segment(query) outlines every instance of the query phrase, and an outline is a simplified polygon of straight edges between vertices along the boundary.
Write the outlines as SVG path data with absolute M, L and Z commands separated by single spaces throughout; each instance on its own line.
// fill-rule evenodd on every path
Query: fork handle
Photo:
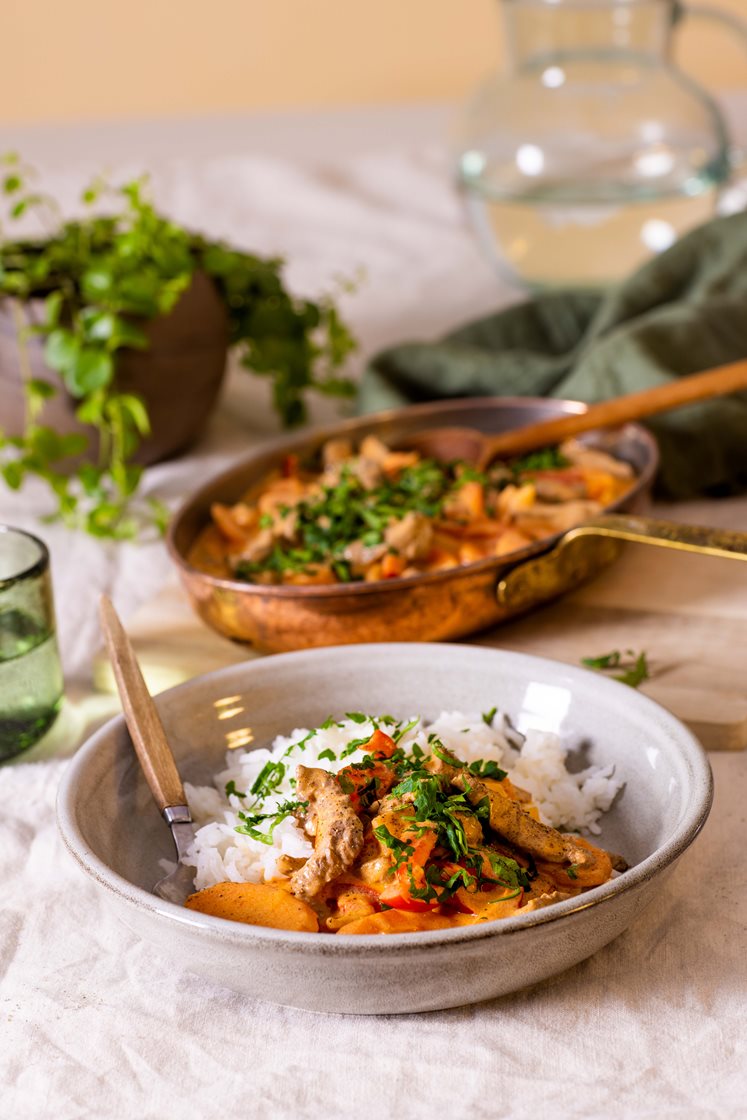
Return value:
M 170 824 L 168 810 L 173 807 L 186 808 L 186 798 L 178 770 L 159 715 L 146 685 L 132 646 L 113 605 L 108 597 L 102 596 L 100 602 L 100 620 L 122 705 L 126 723 L 145 777 L 158 808 Z

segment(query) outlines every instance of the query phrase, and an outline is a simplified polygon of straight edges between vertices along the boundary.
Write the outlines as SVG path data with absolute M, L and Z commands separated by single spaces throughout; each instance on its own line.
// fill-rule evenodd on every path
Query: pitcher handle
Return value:
M 688 17 L 703 19 L 718 23 L 732 31 L 736 31 L 739 36 L 743 38 L 747 48 L 747 23 L 738 16 L 719 8 L 706 7 L 699 4 L 684 3 L 680 0 L 675 0 L 674 17 L 673 21 L 675 25 Z
M 689 17 L 706 20 L 715 23 L 732 32 L 736 32 L 747 51 L 747 21 L 729 12 L 717 7 L 706 7 L 697 3 L 692 4 L 683 0 L 674 0 L 672 23 L 675 27 Z M 732 176 L 736 173 L 742 174 L 747 168 L 747 150 L 732 143 L 727 144 L 728 159 Z

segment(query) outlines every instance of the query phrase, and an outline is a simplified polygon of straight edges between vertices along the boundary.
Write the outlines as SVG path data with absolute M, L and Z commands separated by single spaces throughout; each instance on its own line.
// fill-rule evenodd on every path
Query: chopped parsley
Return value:
M 563 456 L 558 447 L 549 447 L 531 453 L 521 458 L 513 460 L 510 464 L 511 470 L 517 475 L 539 471 L 562 469 L 570 465 L 570 460 Z
M 623 672 L 614 675 L 612 679 L 636 688 L 644 681 L 651 677 L 646 651 L 638 653 L 632 650 L 626 650 L 624 655 L 618 649 L 610 652 L 599 656 L 582 658 L 581 662 L 585 667 L 601 671 L 618 668 L 623 668 Z
M 351 739 L 340 753 L 339 757 L 344 758 L 348 757 L 370 741 L 371 736 L 367 736 Z
M 481 820 L 489 819 L 489 805 L 486 798 L 476 805 L 470 803 L 465 794 L 450 792 L 439 775 L 414 764 L 410 771 L 391 791 L 394 797 L 407 798 L 412 802 L 411 831 L 413 836 L 436 829 L 437 843 L 446 849 L 448 861 L 457 861 L 464 874 L 459 874 L 452 870 L 445 878 L 437 864 L 425 868 L 426 885 L 418 887 L 410 877 L 410 895 L 424 901 L 433 901 L 437 896 L 442 903 L 461 886 L 475 887 L 498 883 L 512 889 L 522 888 L 530 883 L 528 875 L 514 860 L 501 856 L 488 848 L 475 848 L 470 845 L 465 827 L 465 819 L 474 816 Z M 484 863 L 487 858 L 491 871 L 490 877 L 484 874 Z
M 395 742 L 399 742 L 405 734 L 406 734 L 417 726 L 419 722 L 419 717 L 415 717 L 403 726 L 399 725 L 394 732 L 392 737 Z
M 285 751 L 283 757 L 287 757 L 295 751 L 303 748 L 316 734 L 316 729 L 312 729 L 301 739 L 291 744 Z
M 452 766 L 461 767 L 462 762 L 449 752 L 439 740 L 435 739 L 431 744 L 433 754 L 442 761 Z
M 281 762 L 268 761 L 262 769 L 250 789 L 250 794 L 259 800 L 265 798 L 276 791 L 281 784 L 286 774 L 286 766 Z
M 293 508 L 296 517 L 293 541 L 276 540 L 269 554 L 263 560 L 238 562 L 233 570 L 236 577 L 250 582 L 260 573 L 306 572 L 321 564 L 330 564 L 340 580 L 347 582 L 360 578 L 354 574 L 344 553 L 350 544 L 360 540 L 365 547 L 373 547 L 384 542 L 385 532 L 390 525 L 414 511 L 432 519 L 439 516 L 450 493 L 456 489 L 461 480 L 456 478 L 454 465 L 426 459 L 403 469 L 395 479 L 386 479 L 372 489 L 367 490 L 349 466 L 343 466 L 340 479 L 335 486 L 323 486 L 321 493 L 301 500 Z
M 500 782 L 507 776 L 507 772 L 499 767 L 497 763 L 493 760 L 486 760 L 478 759 L 469 764 L 468 768 L 470 772 L 479 778 L 490 778 Z
M 374 834 L 393 854 L 395 861 L 395 867 L 398 867 L 409 859 L 414 855 L 414 846 L 395 837 L 385 825 L 380 825 L 373 829 Z
M 236 826 L 235 831 L 249 836 L 253 839 L 270 846 L 273 842 L 274 831 L 279 824 L 289 816 L 302 813 L 308 806 L 308 801 L 286 800 L 272 812 L 262 813 L 239 812 L 238 816 L 243 824 Z M 262 832 L 256 826 L 261 822 L 270 822 L 268 832 Z
M 532 879 L 536 877 L 536 871 L 533 867 L 525 869 L 511 858 L 499 854 L 486 849 L 485 854 L 491 866 L 491 870 L 495 878 L 496 882 L 509 888 L 514 889 L 529 887 Z
M 456 890 L 460 887 L 464 887 L 468 889 L 475 889 L 477 882 L 475 876 L 470 874 L 466 868 L 459 867 L 446 881 L 445 885 L 448 890 Z

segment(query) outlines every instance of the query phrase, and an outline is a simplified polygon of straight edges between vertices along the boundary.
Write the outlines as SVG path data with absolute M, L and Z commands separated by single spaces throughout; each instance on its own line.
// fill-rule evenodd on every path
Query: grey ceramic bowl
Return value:
M 536 983 L 586 958 L 620 934 L 656 895 L 662 881 L 705 823 L 712 800 L 711 770 L 698 742 L 673 716 L 631 688 L 586 671 L 535 657 L 467 646 L 426 644 L 391 644 L 332 648 L 280 655 L 221 670 L 163 693 L 157 700 L 183 779 L 201 784 L 222 766 L 231 734 L 250 726 L 256 745 L 267 745 L 276 734 L 320 723 L 329 715 L 355 710 L 434 719 L 443 709 L 480 712 L 497 705 L 522 729 L 537 727 L 558 732 L 575 746 L 585 744 L 589 762 L 614 765 L 626 786 L 605 818 L 601 843 L 625 856 L 633 867 L 618 879 L 545 910 L 480 926 L 404 935 L 350 937 L 285 932 L 235 923 L 191 912 L 156 898 L 149 890 L 162 873 L 158 860 L 172 857 L 171 837 L 148 793 L 121 717 L 110 722 L 81 748 L 62 781 L 58 803 L 59 827 L 68 850 L 107 896 L 112 908 L 129 928 L 162 952 L 170 963 L 256 997 L 310 1010 L 370 1014 L 424 1011 L 484 1000 Z

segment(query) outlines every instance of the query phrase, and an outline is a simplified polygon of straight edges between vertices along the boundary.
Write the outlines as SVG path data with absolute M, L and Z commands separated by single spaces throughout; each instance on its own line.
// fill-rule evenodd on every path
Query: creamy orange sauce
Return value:
M 345 440 L 330 440 L 323 449 L 319 469 L 304 469 L 293 456 L 234 505 L 214 504 L 211 523 L 194 543 L 188 559 L 195 567 L 217 576 L 231 576 L 254 583 L 304 585 L 360 581 L 373 582 L 443 570 L 511 553 L 582 522 L 622 496 L 635 481 L 630 465 L 575 441 L 514 464 L 497 464 L 481 474 L 460 463 L 443 466 L 421 458 L 416 452 L 393 451 L 369 435 L 356 450 Z

